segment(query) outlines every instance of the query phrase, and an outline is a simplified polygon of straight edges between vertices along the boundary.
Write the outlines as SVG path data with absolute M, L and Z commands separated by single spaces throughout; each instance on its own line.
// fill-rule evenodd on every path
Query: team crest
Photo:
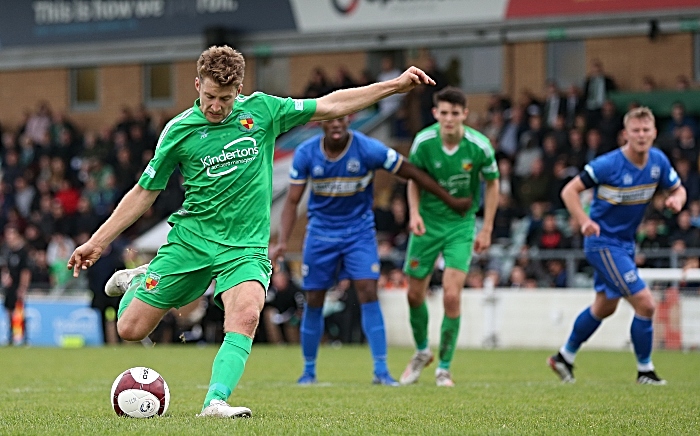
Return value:
M 651 177 L 656 180 L 659 179 L 660 175 L 660 167 L 657 165 L 653 165 L 651 169 Z
M 462 169 L 465 171 L 471 171 L 473 167 L 473 164 L 471 160 L 462 160 Z
M 156 289 L 159 283 L 161 276 L 156 273 L 153 272 L 149 273 L 144 283 L 145 290 L 149 292 L 155 292 Z
M 357 159 L 351 158 L 347 163 L 346 167 L 348 172 L 351 173 L 355 173 L 359 172 L 360 168 L 360 163 Z
M 623 177 L 623 184 L 627 185 L 631 185 L 633 181 L 633 180 L 632 176 L 629 174 L 625 174 Z
M 255 125 L 253 117 L 250 113 L 244 113 L 238 116 L 239 126 L 239 130 L 246 132 L 251 132 L 257 130 L 257 126 Z

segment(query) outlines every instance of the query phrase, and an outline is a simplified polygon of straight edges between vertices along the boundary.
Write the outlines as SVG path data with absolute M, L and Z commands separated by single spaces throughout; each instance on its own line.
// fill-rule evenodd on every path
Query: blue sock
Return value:
M 583 343 L 592 335 L 601 324 L 601 320 L 598 319 L 591 313 L 590 306 L 580 313 L 574 323 L 572 331 L 564 348 L 570 353 L 575 354 Z
M 386 360 L 387 356 L 387 345 L 385 329 L 382 313 L 378 301 L 361 304 L 361 322 L 363 331 L 368 340 L 370 349 L 374 362 L 374 373 L 378 375 L 383 374 L 388 372 Z
M 653 327 L 651 319 L 635 314 L 630 329 L 632 341 L 638 364 L 643 365 L 649 364 L 651 361 L 651 356 L 653 341 Z
M 304 372 L 315 376 L 316 372 L 316 359 L 324 328 L 323 307 L 315 308 L 306 306 L 305 304 L 300 329 L 300 336 L 302 352 L 304 360 Z

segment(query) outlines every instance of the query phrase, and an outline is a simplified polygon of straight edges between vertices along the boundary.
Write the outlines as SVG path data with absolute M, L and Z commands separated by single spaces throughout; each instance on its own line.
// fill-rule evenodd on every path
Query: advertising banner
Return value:
M 83 301 L 67 300 L 39 301 L 29 298 L 24 307 L 26 344 L 33 346 L 97 346 L 103 344 L 102 325 L 97 311 L 89 306 L 89 302 Z M 10 329 L 9 318 L 3 306 L 0 306 L 0 345 L 7 345 Z
M 206 29 L 221 27 L 233 32 L 261 32 L 277 30 L 295 30 L 295 25 L 288 0 L 260 0 L 250 1 L 228 0 L 36 0 L 32 1 L 0 0 L 0 49 L 9 47 L 82 42 L 90 42 L 197 35 L 203 35 Z

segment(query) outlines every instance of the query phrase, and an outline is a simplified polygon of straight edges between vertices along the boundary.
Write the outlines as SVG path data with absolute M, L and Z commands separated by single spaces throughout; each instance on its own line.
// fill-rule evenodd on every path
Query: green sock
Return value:
M 141 274 L 134 277 L 131 282 L 127 292 L 125 292 L 120 301 L 117 315 L 118 319 L 133 299 L 135 295 L 136 290 L 143 280 L 146 274 Z
M 203 408 L 207 406 L 212 399 L 217 399 L 226 401 L 238 383 L 244 371 L 245 365 L 251 350 L 252 344 L 252 339 L 240 333 L 228 332 L 225 336 L 224 340 L 213 362 L 212 373 L 209 389 L 205 398 Z
M 460 316 L 452 318 L 445 316 L 442 323 L 441 330 L 441 338 L 439 348 L 439 368 L 445 369 L 449 369 L 456 345 L 460 323 Z
M 426 302 L 424 302 L 417 308 L 409 307 L 410 317 L 410 322 L 416 346 L 418 350 L 425 350 L 428 346 L 428 310 Z

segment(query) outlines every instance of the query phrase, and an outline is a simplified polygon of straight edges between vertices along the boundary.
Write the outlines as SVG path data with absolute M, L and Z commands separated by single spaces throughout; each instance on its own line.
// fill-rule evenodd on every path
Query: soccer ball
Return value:
M 160 374 L 151 368 L 143 367 L 133 367 L 120 374 L 113 383 L 111 390 L 111 403 L 117 415 L 138 418 L 147 418 L 165 414 L 168 408 L 170 397 L 168 385 Z

